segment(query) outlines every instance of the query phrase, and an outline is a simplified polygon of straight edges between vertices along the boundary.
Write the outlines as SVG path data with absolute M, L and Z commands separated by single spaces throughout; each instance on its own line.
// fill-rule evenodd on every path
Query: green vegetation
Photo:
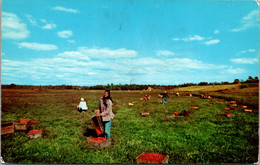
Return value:
M 254 113 L 244 112 L 241 106 L 236 110 L 225 110 L 225 107 L 230 105 L 225 100 L 219 99 L 201 99 L 197 97 L 177 97 L 171 94 L 166 105 L 160 104 L 156 92 L 130 91 L 111 91 L 111 95 L 114 101 L 113 109 L 115 117 L 112 123 L 112 146 L 102 150 L 89 148 L 86 144 L 86 140 L 89 130 L 94 129 L 91 117 L 94 113 L 93 110 L 98 108 L 98 99 L 103 95 L 103 91 L 65 90 L 45 90 L 41 91 L 22 89 L 24 90 L 6 89 L 2 89 L 2 121 L 16 121 L 22 118 L 29 118 L 39 122 L 36 128 L 44 130 L 44 136 L 36 139 L 28 139 L 25 132 L 18 132 L 1 136 L 2 140 L 1 146 L 2 156 L 7 163 L 74 163 L 89 164 L 94 163 L 105 164 L 115 163 L 128 164 L 135 163 L 135 158 L 143 152 L 153 152 L 170 155 L 169 164 L 209 163 L 213 164 L 224 163 L 253 163 L 258 161 L 258 125 L 259 118 L 258 113 Z M 86 98 L 90 110 L 86 113 L 80 113 L 75 110 L 81 97 Z M 190 113 L 190 117 L 176 117 L 171 120 L 164 117 L 176 111 L 181 112 L 186 108 Z M 146 94 L 151 95 L 151 100 L 147 101 L 139 100 Z M 238 96 L 246 100 L 248 99 L 242 95 L 250 88 L 245 88 L 240 91 L 242 94 Z M 227 119 L 223 114 L 227 112 L 231 112 L 235 115 Z M 143 117 L 139 113 L 144 111 L 151 112 L 149 116 Z M 250 93 L 257 92 L 252 97 L 258 97 L 258 90 L 254 90 Z M 252 104 L 258 104 L 258 100 L 249 100 Z M 236 89 L 232 89 L 239 94 L 239 83 Z M 230 92 L 229 96 L 233 98 L 237 96 Z M 135 102 L 133 106 L 129 106 L 128 102 Z M 192 109 L 191 106 L 198 106 L 198 109 Z M 225 95 L 225 90 L 219 93 Z M 252 109 L 256 111 L 259 109 Z

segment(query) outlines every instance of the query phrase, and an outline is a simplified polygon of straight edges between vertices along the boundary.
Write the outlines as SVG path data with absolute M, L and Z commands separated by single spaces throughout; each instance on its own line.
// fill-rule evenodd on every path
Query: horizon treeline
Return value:
M 179 87 L 197 86 L 214 85 L 219 85 L 238 84 L 259 83 L 259 81 L 258 77 L 253 78 L 250 75 L 246 81 L 236 79 L 232 82 L 225 81 L 221 82 L 209 82 L 211 83 L 206 82 L 194 83 L 186 83 L 178 85 L 163 85 L 149 84 L 145 85 L 135 84 L 113 84 L 113 83 L 105 85 L 84 86 L 70 85 L 64 85 L 66 84 L 58 85 L 18 85 L 14 84 L 6 85 L 2 85 L 0 86 L 4 89 L 69 89 L 88 90 L 103 90 L 107 89 L 114 90 L 146 90 L 150 87 L 154 89 L 166 90 L 173 89 Z M 258 85 L 259 84 L 255 85 L 258 86 Z

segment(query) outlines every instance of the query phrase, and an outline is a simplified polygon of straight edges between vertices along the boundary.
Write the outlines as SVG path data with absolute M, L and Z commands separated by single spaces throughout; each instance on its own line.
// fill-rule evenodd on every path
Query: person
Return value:
M 78 111 L 81 112 L 86 112 L 88 109 L 87 105 L 84 99 L 85 98 L 81 98 L 81 100 L 78 106 Z
M 111 137 L 110 131 L 111 129 L 112 119 L 114 118 L 114 114 L 112 110 L 112 107 L 113 101 L 110 95 L 110 90 L 105 90 L 104 95 L 104 96 L 100 98 L 99 103 L 99 112 L 95 115 L 98 117 L 102 117 L 103 124 L 105 129 L 105 138 L 110 139 Z
M 169 96 L 166 91 L 160 95 L 162 95 L 162 104 L 166 104 L 167 102 L 167 98 L 169 98 Z
M 145 100 L 149 100 L 151 98 L 147 95 L 145 95 Z

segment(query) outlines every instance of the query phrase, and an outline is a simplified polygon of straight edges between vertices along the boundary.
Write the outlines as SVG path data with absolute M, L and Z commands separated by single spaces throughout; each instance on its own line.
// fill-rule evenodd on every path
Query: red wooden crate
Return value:
M 242 105 L 242 108 L 247 108 L 247 106 L 246 105 Z
M 92 138 L 87 138 L 87 142 L 90 147 L 99 148 L 106 148 L 110 146 L 111 144 L 111 139 L 102 138 L 102 137 L 95 138 L 91 137 Z
M 158 155 L 163 157 L 163 159 L 161 160 L 155 160 L 142 158 L 142 156 L 144 156 L 146 154 L 157 154 L 155 153 L 146 153 L 144 152 L 137 157 L 136 158 L 136 163 L 139 164 L 168 164 L 169 156 L 170 155 L 164 155 L 158 154 Z
M 14 122 L 9 122 L 1 121 L 1 135 L 10 133 L 14 133 Z
M 234 116 L 234 114 L 232 113 L 225 113 L 224 115 L 228 117 Z
M 250 109 L 244 109 L 245 112 L 252 112 L 252 110 Z
M 15 130 L 27 130 L 31 125 L 31 119 L 20 119 L 19 121 L 14 124 Z
M 28 137 L 33 138 L 43 137 L 42 136 L 42 130 L 32 130 L 28 132 Z

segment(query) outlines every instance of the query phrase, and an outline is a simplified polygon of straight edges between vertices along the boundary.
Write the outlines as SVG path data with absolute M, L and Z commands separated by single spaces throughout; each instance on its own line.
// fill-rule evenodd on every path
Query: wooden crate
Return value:
M 232 105 L 230 106 L 237 107 L 237 104 L 233 103 L 234 104 L 230 104 Z
M 105 148 L 109 147 L 112 143 L 111 139 L 109 139 L 102 141 L 96 140 L 93 138 L 87 138 L 87 142 L 88 146 L 95 148 Z
M 2 135 L 10 133 L 14 133 L 14 122 L 11 122 L 1 121 L 1 135 Z
M 242 105 L 242 108 L 246 109 L 248 107 L 246 105 Z
M 226 113 L 224 114 L 226 117 L 230 117 L 235 115 L 232 113 Z
M 173 112 L 173 114 L 178 115 L 181 113 L 179 112 Z
M 35 138 L 42 137 L 42 130 L 32 130 L 28 133 L 28 137 L 31 138 Z
M 19 121 L 14 124 L 15 130 L 28 130 L 29 127 L 30 129 L 31 124 L 31 120 L 29 119 L 20 119 Z
M 160 161 L 153 160 L 149 160 L 141 159 L 140 156 L 146 153 L 142 152 L 144 153 L 140 154 L 137 158 L 136 156 L 136 163 L 139 164 L 168 164 L 169 156 L 170 155 L 161 155 L 164 156 L 164 160 Z
M 151 114 L 148 112 L 143 112 L 139 113 L 143 116 L 147 116 Z
M 175 114 L 170 114 L 172 115 L 166 115 L 165 118 L 170 119 L 171 118 L 175 118 Z
M 252 110 L 250 109 L 244 109 L 245 112 L 252 112 Z

